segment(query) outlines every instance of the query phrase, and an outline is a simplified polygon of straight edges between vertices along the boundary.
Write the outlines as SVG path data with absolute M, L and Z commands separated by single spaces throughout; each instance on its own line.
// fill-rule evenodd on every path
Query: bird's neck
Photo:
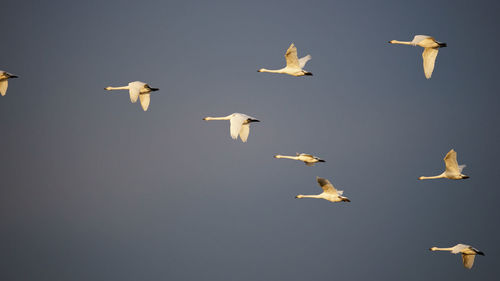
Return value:
M 426 177 L 428 176 L 423 176 L 419 177 L 419 180 L 430 179 L 446 178 L 445 177 L 445 173 L 443 173 L 441 174 L 436 176 L 432 176 Z
M 324 198 L 319 195 L 297 195 L 297 198 Z
M 230 120 L 230 116 L 227 116 L 223 117 L 207 117 L 203 120 L 208 120 L 206 121 L 211 120 Z
M 447 248 L 442 248 L 434 247 L 430 249 L 433 251 L 452 251 L 453 249 L 453 247 Z
M 283 69 L 273 70 L 263 68 L 259 70 L 261 71 L 259 72 L 263 72 L 276 73 L 284 73 Z
M 123 86 L 119 87 L 106 87 L 106 90 L 128 90 L 129 88 L 129 86 Z
M 390 43 L 394 44 L 398 44 L 411 45 L 415 45 L 411 43 L 413 42 L 403 41 L 393 40 L 391 41 L 390 42 Z
M 283 158 L 295 160 L 298 160 L 298 156 L 290 156 L 280 155 L 276 155 L 276 158 Z

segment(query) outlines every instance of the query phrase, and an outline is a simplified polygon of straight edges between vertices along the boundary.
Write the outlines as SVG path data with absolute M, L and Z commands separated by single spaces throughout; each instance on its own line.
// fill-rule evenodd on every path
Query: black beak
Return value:
M 17 78 L 19 77 L 15 75 L 11 75 L 11 76 L 8 77 L 10 78 Z
M 157 91 L 160 89 L 158 88 L 150 88 L 151 91 Z
M 319 162 L 326 162 L 326 161 L 321 159 L 319 160 L 317 161 Z
M 308 76 L 312 76 L 314 75 L 310 72 L 306 72 L 305 74 L 304 72 L 304 75 Z
M 260 120 L 253 119 L 251 120 L 249 121 L 251 122 L 260 122 Z
M 467 179 L 471 177 L 468 176 L 463 176 L 462 179 Z
M 476 253 L 479 255 L 485 256 L 486 255 L 482 252 L 480 251 Z

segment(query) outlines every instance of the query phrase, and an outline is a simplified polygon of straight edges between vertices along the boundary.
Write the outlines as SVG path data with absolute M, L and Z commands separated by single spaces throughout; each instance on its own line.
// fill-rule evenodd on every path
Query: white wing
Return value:
M 338 193 L 338 192 L 330 182 L 330 181 L 324 178 L 317 177 L 317 181 L 319 185 L 320 185 L 324 192 L 329 193 L 339 194 Z
M 290 68 L 300 68 L 297 54 L 297 50 L 293 43 L 292 43 L 288 49 L 285 55 L 286 62 L 286 66 Z
M 236 140 L 240 132 L 242 126 L 244 122 L 247 118 L 239 114 L 232 117 L 231 116 L 230 123 L 230 131 L 231 137 Z
M 471 246 L 464 244 L 458 244 L 453 247 L 452 248 L 451 253 L 455 254 L 460 253 L 465 250 L 469 249 Z
M 0 94 L 3 96 L 5 96 L 8 86 L 8 80 L 6 79 L 2 81 L 0 81 Z
M 411 43 L 415 45 L 422 41 L 422 40 L 429 39 L 433 39 L 434 41 L 434 38 L 430 36 L 426 35 L 415 35 Z
M 308 61 L 312 59 L 311 55 L 307 55 L 307 56 L 300 58 L 298 61 L 299 66 L 301 69 L 304 68 L 304 67 Z
M 463 165 L 458 165 L 458 169 L 461 174 L 463 170 L 466 166 L 465 164 Z
M 141 105 L 144 111 L 147 111 L 150 103 L 150 94 L 148 93 L 144 93 L 146 94 L 141 94 L 139 95 L 140 99 Z
M 438 48 L 425 48 L 423 54 L 422 52 L 423 62 L 423 66 L 426 79 L 430 79 L 435 65 L 435 61 L 437 57 L 438 53 Z
M 474 254 L 462 254 L 462 258 L 464 267 L 471 269 L 473 265 L 475 256 Z
M 457 161 L 457 154 L 452 148 L 446 155 L 444 159 L 446 167 L 446 172 L 455 173 L 460 173 Z
M 239 134 L 242 141 L 243 142 L 247 142 L 248 136 L 249 136 L 250 124 L 244 124 L 246 125 L 242 125 Z
M 140 89 L 136 87 L 132 87 L 129 89 L 130 99 L 132 103 L 136 103 L 138 98 L 140 94 Z

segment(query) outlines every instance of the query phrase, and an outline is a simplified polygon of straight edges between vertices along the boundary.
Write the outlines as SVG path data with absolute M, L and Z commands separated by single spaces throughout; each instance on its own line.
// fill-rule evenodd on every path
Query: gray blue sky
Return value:
M 500 244 L 498 170 L 497 159 L 500 155 L 499 106 L 498 3 L 494 1 L 422 1 L 79 1 L 10 1 L 2 3 L 0 68 L 21 76 L 10 82 L 6 97 L 0 97 L 1 172 L 0 199 L 0 280 L 290 280 L 495 280 L 500 274 Z M 449 45 L 439 52 L 432 80 L 424 79 L 420 48 L 387 44 L 390 39 L 411 40 L 415 34 L 428 34 Z M 293 41 L 300 55 L 313 55 L 306 68 L 315 76 L 299 78 L 255 72 L 260 68 L 281 68 L 284 64 L 284 52 Z M 228 121 L 203 122 L 204 116 L 224 116 L 237 111 L 262 120 L 252 126 L 247 144 L 230 139 Z M 150 109 L 144 113 L 138 104 L 130 104 L 127 92 L 105 92 L 103 87 L 124 85 L 137 79 L 161 90 L 152 94 Z M 444 167 L 443 156 L 453 147 L 470 180 L 459 181 L 444 180 L 418 181 L 418 176 L 439 174 Z M 315 176 L 328 177 L 353 202 L 333 204 L 323 200 L 294 200 L 295 195 L 320 193 Z M 430 246 L 448 247 L 460 243 L 470 244 L 485 252 L 470 271 L 462 268 L 460 256 L 428 252 Z M 328 161 L 312 168 L 295 161 L 274 159 L 273 154 L 292 154 L 296 152 L 312 153 Z

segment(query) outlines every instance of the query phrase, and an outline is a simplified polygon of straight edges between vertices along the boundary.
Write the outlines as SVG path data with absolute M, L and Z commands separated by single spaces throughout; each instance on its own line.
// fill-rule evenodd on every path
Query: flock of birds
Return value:
M 430 79 L 434 68 L 439 48 L 446 47 L 446 43 L 436 41 L 433 37 L 425 35 L 415 35 L 412 41 L 404 41 L 392 40 L 388 43 L 395 44 L 400 44 L 424 47 L 424 51 L 422 55 L 425 78 Z M 297 48 L 292 43 L 285 53 L 286 65 L 284 68 L 273 70 L 262 68 L 256 71 L 263 72 L 286 74 L 297 77 L 302 76 L 312 76 L 312 73 L 303 69 L 312 56 L 308 55 L 299 59 L 297 53 Z M 256 122 L 261 122 L 252 116 L 240 113 L 234 113 L 227 116 L 221 117 L 206 117 L 202 119 L 207 121 L 216 120 L 230 120 L 230 134 L 231 138 L 236 140 L 239 136 L 242 142 L 247 142 L 250 130 L 250 124 Z M 147 112 L 150 102 L 150 93 L 160 89 L 151 87 L 146 83 L 138 81 L 130 82 L 127 86 L 113 87 L 109 86 L 103 89 L 110 91 L 113 90 L 128 90 L 131 102 L 135 104 L 139 98 L 143 110 Z M 421 176 L 418 180 L 444 178 L 457 180 L 470 178 L 462 173 L 466 165 L 458 165 L 457 158 L 457 154 L 452 148 L 446 155 L 444 159 L 445 165 L 445 170 L 442 174 L 435 176 Z M 316 180 L 324 192 L 317 195 L 297 195 L 296 198 L 312 198 L 323 199 L 333 202 L 350 202 L 350 199 L 344 196 L 342 190 L 337 190 L 328 179 L 317 177 Z M 443 248 L 433 247 L 429 249 L 432 251 L 449 251 L 454 254 L 461 253 L 463 264 L 465 268 L 471 269 L 476 255 L 484 255 L 484 253 L 469 245 L 462 244 L 458 244 L 449 248 Z M 317 163 L 326 161 L 310 154 L 301 153 L 297 153 L 296 156 L 276 155 L 273 157 L 302 161 L 308 166 L 313 166 Z M 5 97 L 8 86 L 8 80 L 19 76 L 0 70 L 0 94 Z

